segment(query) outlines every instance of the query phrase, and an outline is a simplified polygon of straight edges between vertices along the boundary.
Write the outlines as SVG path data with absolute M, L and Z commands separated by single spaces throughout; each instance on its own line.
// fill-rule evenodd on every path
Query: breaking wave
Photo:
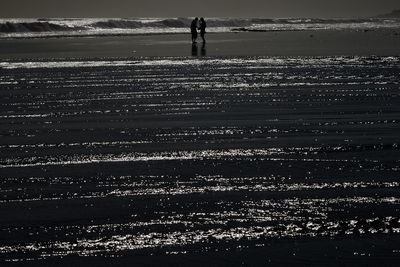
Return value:
M 0 24 L 0 32 L 5 33 L 26 32 L 41 32 L 60 31 L 73 30 L 76 28 L 73 28 L 53 23 L 45 22 L 24 22 L 18 23 L 6 22 Z
M 81 36 L 131 34 L 149 34 L 172 33 L 183 33 L 188 31 L 192 18 L 115 18 L 113 19 L 0 19 L 0 38 L 19 38 L 42 37 L 78 35 Z M 364 29 L 387 28 L 400 28 L 400 19 L 394 19 L 375 18 L 367 19 L 313 19 L 307 18 L 289 19 L 247 18 L 207 18 L 208 32 L 254 31 L 283 31 L 306 30 L 331 29 Z

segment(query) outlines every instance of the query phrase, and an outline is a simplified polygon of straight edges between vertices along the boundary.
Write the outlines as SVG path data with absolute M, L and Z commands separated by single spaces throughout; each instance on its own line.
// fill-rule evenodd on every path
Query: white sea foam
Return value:
M 72 36 L 115 35 L 154 34 L 179 33 L 187 33 L 192 18 L 111 18 L 107 19 L 95 18 L 85 19 L 0 19 L 0 38 L 28 38 L 37 37 Z M 390 28 L 400 28 L 400 20 L 392 19 L 335 19 L 261 19 L 255 18 L 251 19 L 223 18 L 207 18 L 208 32 L 229 32 L 233 30 L 278 31 L 317 30 L 367 29 Z

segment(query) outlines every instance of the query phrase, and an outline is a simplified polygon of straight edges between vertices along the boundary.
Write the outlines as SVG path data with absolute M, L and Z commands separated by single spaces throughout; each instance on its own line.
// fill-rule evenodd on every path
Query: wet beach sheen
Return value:
M 173 57 L 120 59 L 5 61 L 0 62 L 0 260 L 4 263 L 32 263 L 63 262 L 75 257 L 115 259 L 139 259 L 144 262 L 155 257 L 181 257 L 179 263 L 200 255 L 213 255 L 219 259 L 214 264 L 225 265 L 276 263 L 314 265 L 332 263 L 332 259 L 355 263 L 372 259 L 393 264 L 400 259 L 399 235 L 400 231 L 399 154 L 400 124 L 400 57 L 344 57 L 207 57 L 201 58 Z M 317 262 L 303 259 L 290 250 L 271 255 L 275 242 L 307 242 L 320 257 Z M 341 246 L 341 242 L 356 242 L 351 245 Z M 330 247 L 318 254 L 318 247 Z M 370 240 L 360 245 L 356 240 Z M 239 258 L 226 257 L 230 252 Z

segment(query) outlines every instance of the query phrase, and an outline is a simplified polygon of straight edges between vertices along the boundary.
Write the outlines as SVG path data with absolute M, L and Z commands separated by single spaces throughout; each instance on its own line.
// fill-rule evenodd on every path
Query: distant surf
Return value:
M 191 18 L 117 18 L 77 19 L 63 18 L 61 19 L 0 19 L 0 38 L 26 38 L 49 37 L 76 36 L 123 35 L 148 34 L 186 33 L 191 22 Z M 400 28 L 400 19 L 375 18 L 359 19 L 313 19 L 309 18 L 291 19 L 237 18 L 207 18 L 208 32 L 256 31 L 254 32 L 271 31 L 327 30 L 343 30 L 347 29 L 358 30 L 388 28 Z

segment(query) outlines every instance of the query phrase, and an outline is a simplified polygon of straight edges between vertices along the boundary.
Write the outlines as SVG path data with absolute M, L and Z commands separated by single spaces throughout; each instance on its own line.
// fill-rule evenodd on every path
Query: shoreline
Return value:
M 105 36 L 95 37 L 91 36 L 79 37 L 62 37 L 19 39 L 0 39 L 1 60 L 27 59 L 74 58 L 118 58 L 131 57 L 210 56 L 214 57 L 223 56 L 372 56 L 395 56 L 400 55 L 400 29 L 392 30 L 385 29 L 372 31 L 330 30 L 286 31 L 250 32 L 208 33 L 206 47 L 200 41 L 195 52 L 191 44 L 189 34 L 162 34 Z

